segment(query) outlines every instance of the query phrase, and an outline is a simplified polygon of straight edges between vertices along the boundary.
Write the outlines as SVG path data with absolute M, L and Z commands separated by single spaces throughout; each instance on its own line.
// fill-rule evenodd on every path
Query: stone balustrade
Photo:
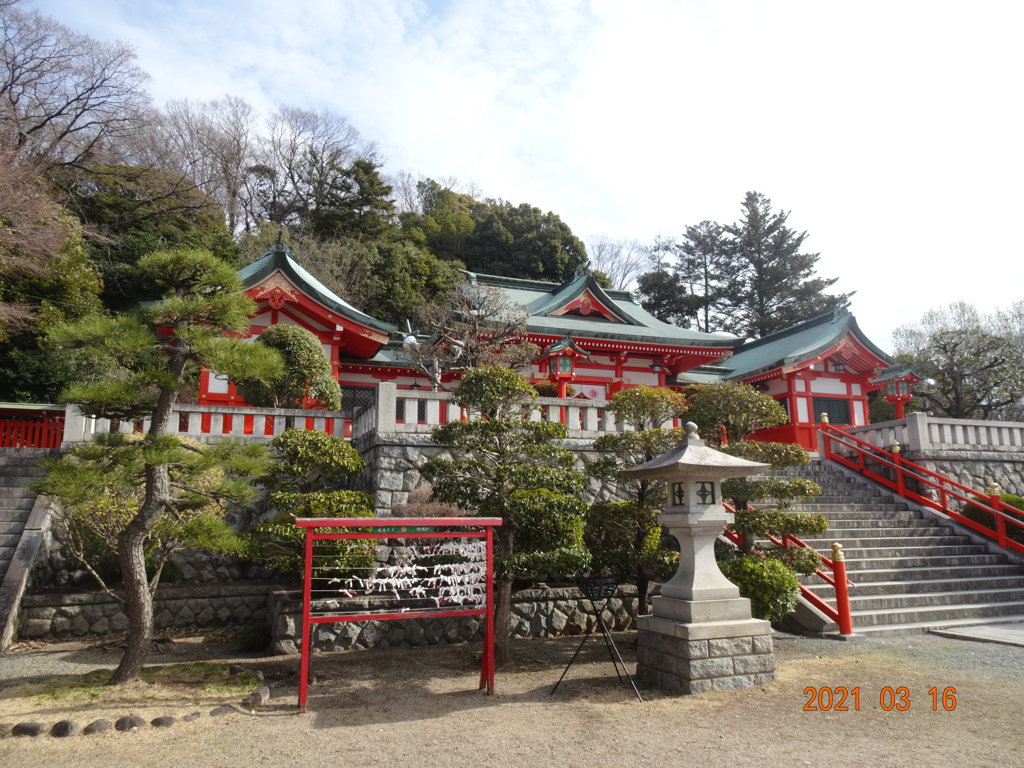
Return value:
M 902 451 L 930 457 L 940 452 L 1005 453 L 1021 454 L 1024 450 L 1024 423 L 940 418 L 923 413 L 911 413 L 906 419 L 890 421 L 858 427 L 843 428 L 845 432 L 882 449 L 889 449 L 894 441 L 898 442 Z
M 239 439 L 266 442 L 288 429 L 297 428 L 323 432 L 336 437 L 346 437 L 352 414 L 348 411 L 303 410 L 291 409 L 176 404 L 171 419 L 171 431 L 176 434 L 189 437 L 204 443 L 213 443 L 228 439 Z M 66 411 L 62 448 L 66 449 L 91 440 L 97 433 L 120 432 L 146 433 L 150 423 L 144 422 L 136 428 L 129 423 L 85 416 L 75 405 L 68 405 Z

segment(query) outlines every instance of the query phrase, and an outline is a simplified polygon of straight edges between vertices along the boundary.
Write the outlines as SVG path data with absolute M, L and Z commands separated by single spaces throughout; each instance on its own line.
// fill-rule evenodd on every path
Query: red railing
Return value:
M 897 445 L 892 452 L 883 450 L 828 424 L 822 424 L 820 430 L 822 438 L 823 458 L 837 462 L 893 490 L 896 494 L 944 514 L 959 523 L 993 540 L 1002 547 L 1024 554 L 1024 520 L 1007 513 L 998 493 L 981 492 L 903 458 L 900 454 Z M 965 506 L 972 506 L 992 515 L 995 528 L 990 528 L 963 515 L 961 511 Z M 1014 531 L 1013 536 L 1008 535 L 1008 530 Z
M 63 437 L 64 425 L 62 420 L 45 418 L 39 421 L 0 420 L 0 448 L 34 448 L 55 449 L 60 447 Z
M 848 587 L 856 586 L 847 578 L 845 561 L 840 544 L 835 542 L 832 546 L 832 559 L 821 556 L 822 567 L 814 573 L 834 589 L 836 597 L 836 607 L 834 608 L 803 584 L 800 585 L 801 596 L 828 618 L 837 624 L 841 635 L 853 635 L 852 617 L 849 601 Z M 776 546 L 788 548 L 792 546 L 813 549 L 794 534 L 785 534 L 781 539 L 772 535 L 767 537 Z M 743 543 L 741 534 L 726 531 L 724 536 L 739 547 Z M 726 503 L 725 508 L 735 513 L 735 508 Z

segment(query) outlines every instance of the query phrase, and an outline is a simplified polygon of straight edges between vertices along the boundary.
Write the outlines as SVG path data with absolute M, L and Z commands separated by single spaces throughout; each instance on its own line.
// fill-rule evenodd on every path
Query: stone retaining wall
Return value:
M 451 450 L 434 444 L 429 434 L 399 433 L 370 433 L 352 444 L 363 455 L 365 467 L 361 477 L 353 483 L 353 488 L 375 494 L 375 514 L 380 517 L 390 516 L 393 505 L 406 503 L 409 492 L 429 483 L 421 475 L 419 469 L 425 461 L 436 458 L 447 459 L 453 458 Z M 572 438 L 563 442 L 575 459 L 576 469 L 583 470 L 590 463 L 607 455 L 593 449 L 593 440 Z M 582 497 L 590 504 L 621 498 L 617 484 L 609 480 L 588 478 L 588 486 Z
M 269 624 L 272 632 L 272 650 L 279 654 L 297 653 L 301 636 L 301 594 L 270 585 L 167 586 L 159 588 L 154 607 L 154 628 L 196 628 Z M 419 620 L 349 622 L 315 626 L 314 649 L 321 652 L 370 648 L 445 644 L 483 640 L 482 617 L 457 617 Z M 124 632 L 128 622 L 119 602 L 102 593 L 53 593 L 29 595 L 22 600 L 18 635 L 24 639 L 57 639 Z M 519 638 L 576 635 L 597 630 L 592 605 L 574 588 L 521 590 L 513 595 L 511 636 Z M 635 586 L 625 585 L 609 600 L 602 617 L 614 632 L 635 628 L 637 602 Z
M 351 622 L 314 625 L 313 649 L 320 652 L 371 648 L 444 644 L 483 640 L 483 617 L 455 617 L 449 618 Z M 584 598 L 576 588 L 526 590 L 514 593 L 512 605 L 512 638 L 577 635 L 596 630 L 596 621 L 590 601 Z M 273 653 L 290 654 L 299 652 L 302 630 L 301 595 L 273 589 L 269 601 Z M 626 584 L 609 601 L 603 613 L 604 622 L 614 631 L 624 631 L 635 627 L 637 600 L 635 587 Z
M 159 587 L 154 606 L 154 625 L 157 630 L 168 628 L 217 627 L 267 623 L 267 596 L 271 586 L 266 584 L 245 584 L 241 585 L 214 585 L 198 587 Z M 93 634 L 101 635 L 126 631 L 127 618 L 119 602 L 103 593 L 54 593 L 29 594 L 22 599 L 19 623 L 19 636 L 26 639 L 63 639 Z

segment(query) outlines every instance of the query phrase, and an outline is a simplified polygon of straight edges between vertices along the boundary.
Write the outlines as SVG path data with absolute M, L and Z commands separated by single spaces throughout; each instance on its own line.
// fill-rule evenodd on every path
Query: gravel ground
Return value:
M 47 737 L 0 740 L 0 765 L 53 766 L 235 766 L 245 763 L 274 766 L 559 766 L 711 765 L 750 766 L 802 765 L 971 767 L 1024 765 L 1024 734 L 1019 723 L 1024 677 L 1024 648 L 927 636 L 846 643 L 776 634 L 778 682 L 757 688 L 680 697 L 645 690 L 642 704 L 617 680 L 602 643 L 592 638 L 555 695 L 550 691 L 579 641 L 572 638 L 515 642 L 516 665 L 497 674 L 497 695 L 489 698 L 476 690 L 480 647 L 464 646 L 332 654 L 316 657 L 308 714 L 296 716 L 295 689 L 281 680 L 295 669 L 296 658 L 252 658 L 200 640 L 181 641 L 151 659 L 155 663 L 217 656 L 266 672 L 275 697 L 257 716 L 240 713 L 218 718 L 207 716 L 217 697 L 202 700 L 203 718 L 169 728 L 58 739 Z M 139 687 L 99 701 L 30 699 L 16 693 L 27 680 L 113 666 L 118 655 L 65 644 L 19 651 L 0 658 L 0 723 L 27 720 L 51 723 L 68 716 L 84 725 L 96 717 L 182 715 L 200 708 L 196 701 L 154 699 L 152 692 Z M 804 710 L 813 692 L 840 687 L 860 688 L 859 709 L 842 712 Z M 885 688 L 907 687 L 909 708 L 885 710 L 880 700 Z M 946 688 L 955 688 L 956 706 L 946 711 L 941 697 Z M 620 637 L 620 647 L 628 657 L 629 636 Z M 937 689 L 938 705 L 933 711 L 931 688 Z

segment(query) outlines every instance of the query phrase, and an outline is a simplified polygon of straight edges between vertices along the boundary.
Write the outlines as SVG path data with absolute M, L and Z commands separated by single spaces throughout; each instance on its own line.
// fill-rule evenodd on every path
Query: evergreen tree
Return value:
M 255 343 L 277 350 L 284 362 L 284 374 L 274 382 L 267 384 L 258 380 L 245 384 L 244 395 L 249 405 L 281 408 L 320 408 L 332 410 L 341 408 L 341 390 L 332 373 L 332 367 L 319 340 L 310 330 L 297 326 L 279 324 L 266 328 Z
M 238 380 L 275 378 L 281 374 L 281 361 L 276 352 L 224 334 L 246 330 L 256 305 L 245 295 L 235 269 L 204 251 L 181 250 L 155 253 L 141 259 L 137 268 L 161 297 L 121 316 L 95 318 L 56 328 L 51 333 L 55 341 L 79 348 L 97 360 L 105 375 L 73 386 L 66 391 L 64 401 L 76 403 L 86 415 L 132 422 L 150 420 L 149 430 L 140 440 L 130 440 L 116 433 L 97 440 L 88 465 L 69 460 L 53 460 L 46 466 L 50 473 L 35 486 L 37 491 L 78 504 L 103 497 L 114 484 L 131 483 L 143 489 L 141 502 L 116 538 L 124 586 L 125 609 L 129 623 L 125 652 L 110 683 L 130 682 L 138 678 L 148 652 L 153 628 L 153 595 L 157 585 L 146 576 L 146 548 L 162 520 L 178 517 L 198 496 L 240 502 L 253 498 L 255 491 L 243 478 L 267 473 L 270 458 L 263 446 L 225 442 L 198 452 L 171 433 L 172 409 L 186 377 L 202 364 Z M 189 484 L 189 478 L 219 467 L 224 481 L 213 487 L 198 488 Z
M 813 271 L 820 255 L 800 252 L 807 232 L 796 232 L 787 226 L 788 212 L 772 213 L 770 200 L 760 193 L 748 192 L 744 201 L 742 218 L 737 222 L 726 226 L 710 221 L 687 227 L 683 238 L 676 242 L 656 243 L 655 250 L 675 257 L 674 261 L 662 262 L 657 270 L 641 276 L 638 281 L 643 306 L 658 318 L 687 328 L 694 320 L 698 329 L 705 332 L 724 330 L 743 336 L 759 337 L 822 314 L 846 307 L 850 294 L 828 294 L 823 292 L 837 281 L 816 277 Z
M 582 473 L 574 469 L 573 455 L 559 444 L 568 436 L 564 425 L 547 421 L 532 421 L 526 418 L 536 396 L 531 384 L 510 368 L 482 366 L 467 372 L 454 395 L 455 402 L 481 415 L 478 419 L 451 422 L 432 431 L 434 442 L 452 448 L 457 458 L 428 460 L 421 468 L 422 475 L 435 484 L 432 498 L 484 517 L 500 517 L 504 523 L 495 530 L 496 577 L 494 606 L 495 622 L 495 662 L 506 665 L 511 659 L 509 642 L 512 580 L 550 573 L 574 574 L 589 564 L 589 556 L 583 546 L 583 515 L 586 505 L 579 497 L 587 483 Z
M 725 245 L 727 256 L 735 261 L 738 272 L 728 296 L 732 311 L 724 329 L 742 335 L 760 337 L 818 315 L 847 306 L 850 294 L 825 295 L 824 290 L 836 282 L 838 278 L 828 279 L 815 277 L 813 272 L 820 255 L 800 252 L 807 232 L 796 232 L 787 226 L 788 212 L 772 213 L 770 200 L 759 192 L 748 192 L 743 203 L 743 213 L 740 221 L 724 228 L 730 238 Z
M 567 280 L 588 262 L 585 246 L 555 213 L 546 213 L 526 203 L 517 206 L 503 200 L 488 200 L 485 205 L 475 208 L 470 214 L 475 222 L 475 227 L 466 237 L 463 259 L 467 269 L 474 272 L 556 282 Z
M 607 409 L 615 414 L 617 425 L 624 430 L 603 435 L 594 442 L 594 449 L 601 452 L 602 456 L 588 465 L 587 472 L 594 477 L 616 479 L 628 500 L 595 505 L 587 515 L 586 542 L 592 554 L 594 570 L 607 569 L 622 580 L 633 582 L 637 586 L 639 611 L 645 613 L 650 582 L 654 578 L 673 574 L 676 564 L 675 553 L 661 546 L 661 526 L 658 519 L 666 493 L 666 483 L 647 479 L 634 479 L 621 474 L 622 470 L 647 462 L 672 449 L 684 436 L 683 429 L 664 427 L 665 423 L 686 411 L 686 401 L 683 395 L 668 389 L 641 386 L 615 392 Z

